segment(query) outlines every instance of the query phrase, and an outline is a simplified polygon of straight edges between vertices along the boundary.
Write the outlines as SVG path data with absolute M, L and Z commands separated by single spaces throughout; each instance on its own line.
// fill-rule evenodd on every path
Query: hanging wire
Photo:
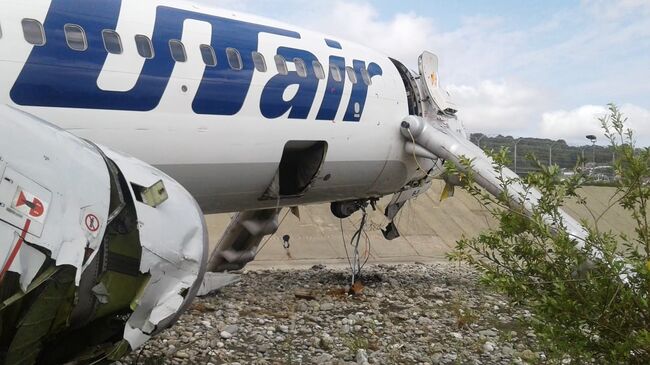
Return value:
M 279 215 L 283 208 L 281 207 L 280 206 L 280 197 L 279 195 L 276 199 L 276 205 L 274 209 L 276 213 L 275 214 Z M 274 233 L 269 236 L 261 247 L 256 251 L 255 256 L 257 256 L 261 250 L 275 234 L 277 232 L 277 228 Z M 272 220 L 267 220 L 265 224 L 264 225 L 264 231 L 267 229 L 272 222 Z M 290 212 L 290 208 L 285 214 L 285 215 L 282 219 L 278 225 L 278 230 L 279 228 L 289 212 Z M 238 259 L 236 260 L 240 260 L 246 252 L 245 251 L 240 253 Z M 221 247 L 222 241 L 220 241 L 219 244 L 216 249 L 218 249 Z
M 347 241 L 345 237 L 343 225 L 343 219 L 340 219 L 340 226 L 342 239 L 342 243 L 345 251 L 347 260 L 349 265 L 350 270 L 353 271 L 354 269 L 352 265 L 352 262 L 350 257 L 349 254 L 347 246 Z
M 362 235 L 366 232 L 364 231 L 367 220 L 367 212 L 364 207 L 360 207 L 363 213 L 360 225 L 352 237 L 350 243 L 354 248 L 352 261 L 353 265 L 351 283 L 352 286 L 356 281 L 356 277 L 360 276 L 362 267 L 361 260 L 359 252 L 359 245 Z
M 277 231 L 276 229 L 276 232 L 275 232 L 268 237 L 256 252 L 256 256 L 258 255 L 271 239 L 272 238 L 276 235 Z M 285 213 L 283 217 L 280 221 L 278 225 L 278 230 L 290 212 L 290 209 L 288 209 Z
M 415 150 L 414 148 L 413 150 L 413 157 L 416 164 L 420 170 L 424 173 L 425 173 L 428 178 L 436 178 L 436 177 L 430 174 L 429 171 L 425 170 L 420 164 L 416 155 Z M 416 142 L 409 126 L 408 128 L 406 128 L 411 138 L 412 142 L 415 146 L 419 146 Z

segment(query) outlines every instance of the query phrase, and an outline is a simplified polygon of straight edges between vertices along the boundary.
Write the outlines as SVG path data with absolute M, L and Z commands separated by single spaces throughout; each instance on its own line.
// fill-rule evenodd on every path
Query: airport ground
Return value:
M 370 255 L 363 277 L 364 287 L 354 296 L 346 295 L 349 273 L 344 243 L 349 241 L 360 218 L 355 216 L 342 223 L 331 215 L 326 205 L 301 208 L 300 219 L 291 214 L 287 215 L 278 233 L 266 242 L 257 260 L 249 266 L 240 281 L 209 297 L 198 299 L 177 325 L 149 343 L 138 353 L 131 356 L 123 364 L 448 364 L 545 364 L 547 355 L 541 348 L 533 331 L 520 323 L 519 319 L 531 315 L 523 308 L 514 308 L 502 297 L 481 286 L 475 273 L 467 267 L 448 263 L 444 256 L 461 236 L 472 236 L 493 224 L 484 211 L 472 198 L 461 192 L 451 199 L 439 202 L 440 185 L 436 185 L 428 194 L 409 204 L 398 219 L 402 238 L 385 242 L 379 230 L 386 222 L 378 211 L 373 213 L 368 230 L 369 246 L 363 241 L 362 252 Z M 566 208 L 573 216 L 592 221 L 598 216 L 600 229 L 631 233 L 633 226 L 628 214 L 618 207 L 606 209 L 614 192 L 613 188 L 589 187 L 583 190 L 593 215 L 583 206 L 569 204 Z M 228 216 L 209 216 L 208 220 L 215 244 L 228 222 Z M 290 246 L 286 249 L 281 238 L 290 234 Z

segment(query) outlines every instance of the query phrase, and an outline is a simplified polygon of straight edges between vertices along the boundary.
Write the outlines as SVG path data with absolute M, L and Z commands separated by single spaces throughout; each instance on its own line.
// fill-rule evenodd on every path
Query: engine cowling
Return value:
M 0 106 L 0 268 L 0 363 L 64 363 L 77 359 L 83 353 L 84 359 L 106 358 L 116 360 L 129 351 L 139 347 L 152 336 L 173 324 L 196 295 L 205 272 L 208 253 L 207 229 L 199 205 L 181 185 L 159 170 L 136 159 L 81 139 L 31 115 L 7 106 Z M 27 346 L 41 351 L 24 351 Z

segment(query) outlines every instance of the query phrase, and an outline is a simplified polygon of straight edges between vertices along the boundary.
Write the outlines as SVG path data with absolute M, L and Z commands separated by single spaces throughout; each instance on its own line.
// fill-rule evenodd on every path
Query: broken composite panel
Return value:
M 140 346 L 153 335 L 172 325 L 194 297 L 201 284 L 207 261 L 207 233 L 202 214 L 195 201 L 183 187 L 163 173 L 138 160 L 80 139 L 28 114 L 2 105 L 0 123 L 0 244 L 0 345 L 8 351 L 0 356 L 0 364 L 57 364 L 76 359 L 91 362 L 102 358 L 109 362 Z

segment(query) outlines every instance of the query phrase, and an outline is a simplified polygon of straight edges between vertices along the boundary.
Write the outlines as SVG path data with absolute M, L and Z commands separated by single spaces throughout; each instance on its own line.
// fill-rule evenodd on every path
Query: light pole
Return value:
M 481 146 L 480 143 L 483 138 L 487 136 L 485 134 L 481 134 L 481 135 L 477 140 L 477 145 L 480 149 Z
M 520 138 L 519 138 L 514 141 L 514 171 L 516 175 L 517 173 L 517 153 L 518 155 L 517 145 L 524 139 Z
M 592 142 L 592 162 L 594 165 L 595 167 L 595 146 L 597 141 L 597 137 L 594 135 L 587 135 L 586 138 Z
M 549 162 L 548 166 L 550 167 L 552 164 L 552 150 L 554 146 L 555 145 L 560 141 L 554 141 L 549 147 Z

